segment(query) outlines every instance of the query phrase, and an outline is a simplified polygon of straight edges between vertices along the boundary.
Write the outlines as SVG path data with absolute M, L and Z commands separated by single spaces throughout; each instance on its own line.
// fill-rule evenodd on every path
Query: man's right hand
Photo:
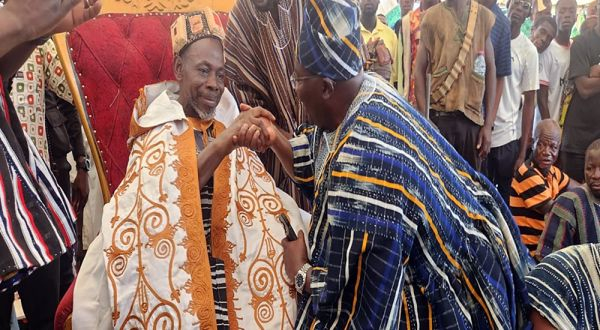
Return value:
M 84 0 L 10 0 L 3 8 L 16 24 L 22 27 L 19 29 L 26 40 L 32 40 L 57 32 L 64 32 L 55 30 L 58 24 L 63 25 L 63 30 L 72 29 L 76 24 L 80 24 L 87 20 L 92 18 L 99 13 L 102 3 L 98 0 L 88 0 L 89 7 L 84 4 Z M 73 11 L 77 7 L 81 7 L 79 11 Z
M 246 147 L 261 152 L 267 149 L 272 145 L 276 138 L 277 133 L 277 129 L 274 124 L 275 118 L 270 112 L 260 107 L 253 108 L 245 104 L 240 104 L 241 113 L 231 127 L 235 131 L 232 139 L 235 147 Z

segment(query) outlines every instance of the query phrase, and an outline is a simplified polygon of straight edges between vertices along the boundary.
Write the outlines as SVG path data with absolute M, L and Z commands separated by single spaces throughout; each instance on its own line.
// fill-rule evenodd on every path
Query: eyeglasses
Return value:
M 514 5 L 519 6 L 520 6 L 525 10 L 530 10 L 532 6 L 531 2 L 529 2 L 522 0 L 514 0 Z
M 298 82 L 316 78 L 320 78 L 320 76 L 316 75 L 310 75 L 302 76 L 298 77 L 295 73 L 293 73 L 290 78 L 290 81 L 293 88 L 296 89 L 298 84 Z

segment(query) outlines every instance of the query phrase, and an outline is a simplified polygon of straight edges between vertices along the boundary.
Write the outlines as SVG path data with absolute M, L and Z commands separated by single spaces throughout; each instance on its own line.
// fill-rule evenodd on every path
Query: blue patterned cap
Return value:
M 361 44 L 359 13 L 358 5 L 351 0 L 307 0 L 304 10 L 304 18 L 297 50 L 299 63 L 312 73 L 335 80 L 348 80 L 356 76 L 362 68 L 363 64 L 360 50 Z

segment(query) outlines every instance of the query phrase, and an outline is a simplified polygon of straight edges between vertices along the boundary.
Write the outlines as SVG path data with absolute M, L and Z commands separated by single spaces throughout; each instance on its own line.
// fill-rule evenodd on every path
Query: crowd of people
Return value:
M 62 329 L 67 321 L 76 329 L 142 328 L 183 329 L 265 328 L 270 329 L 404 328 L 469 329 L 600 329 L 600 20 L 600 0 L 591 3 L 579 36 L 572 39 L 578 8 L 577 0 L 558 0 L 553 14 L 551 1 L 509 0 L 504 12 L 495 0 L 440 0 L 399 1 L 402 17 L 391 25 L 378 15 L 379 0 L 237 0 L 225 25 L 210 7 L 176 17 L 170 29 L 174 80 L 140 85 L 129 126 L 129 159 L 123 180 L 103 210 L 98 236 L 85 248 L 81 246 L 83 209 L 96 183 L 88 173 L 92 168 L 73 99 L 51 37 L 86 23 L 101 12 L 101 0 L 4 0 L 0 9 L 0 220 L 0 329 L 15 327 L 13 301 L 17 292 L 30 329 Z

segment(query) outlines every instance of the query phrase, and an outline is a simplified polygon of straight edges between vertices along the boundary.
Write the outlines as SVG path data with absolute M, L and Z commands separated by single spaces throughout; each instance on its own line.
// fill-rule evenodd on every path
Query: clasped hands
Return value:
M 245 104 L 241 104 L 240 107 L 241 112 L 234 122 L 229 128 L 231 134 L 232 144 L 234 148 L 242 147 L 246 147 L 255 151 L 262 152 L 266 151 L 273 144 L 277 137 L 278 131 L 275 125 L 275 117 L 268 111 L 260 107 L 253 108 Z

